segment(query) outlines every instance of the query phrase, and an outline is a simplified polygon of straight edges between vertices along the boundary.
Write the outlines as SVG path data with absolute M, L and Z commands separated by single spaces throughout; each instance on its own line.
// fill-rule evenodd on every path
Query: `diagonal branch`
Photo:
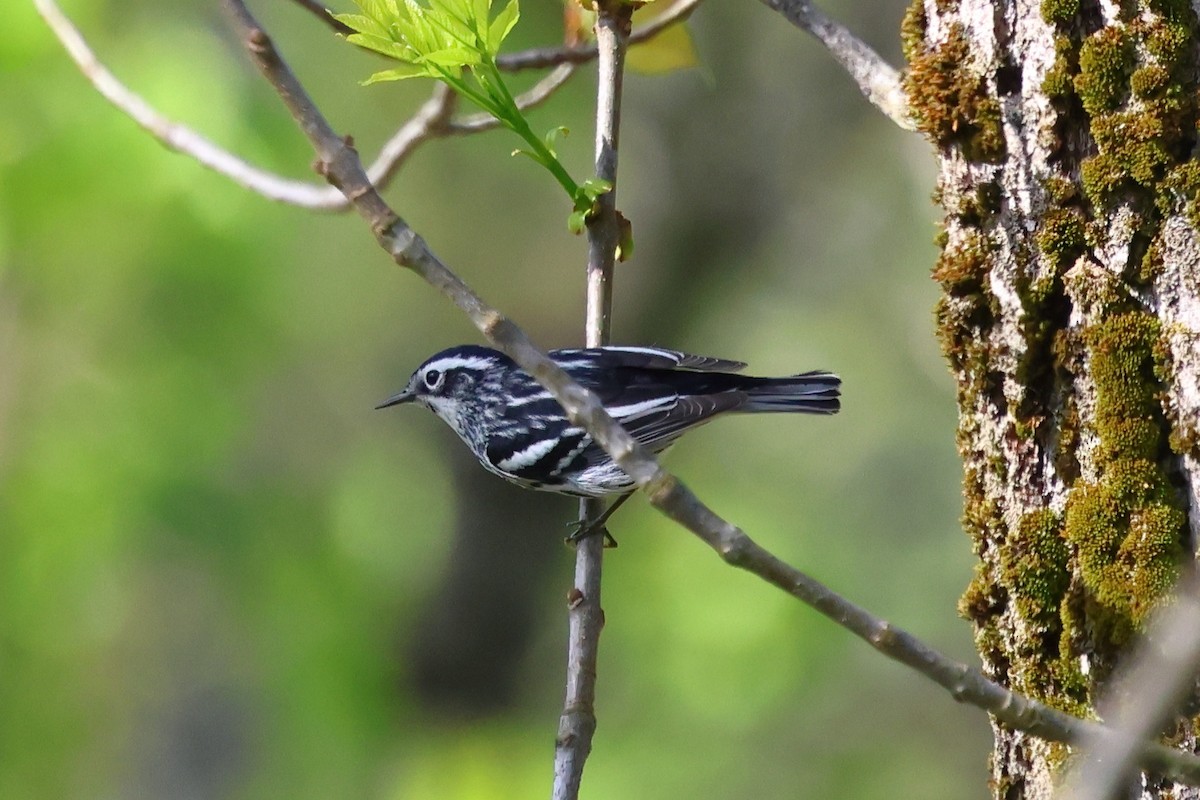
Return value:
M 846 28 L 826 15 L 807 0 L 761 0 L 764 4 L 780 13 L 794 25 L 815 36 L 850 75 L 866 98 L 897 125 L 903 129 L 913 131 L 917 128 L 910 116 L 907 97 L 902 87 L 901 74 L 864 42 L 856 37 Z
M 353 29 L 333 17 L 332 13 L 321 3 L 316 0 L 292 0 L 297 4 L 317 18 L 336 33 L 342 35 L 348 35 L 354 33 Z

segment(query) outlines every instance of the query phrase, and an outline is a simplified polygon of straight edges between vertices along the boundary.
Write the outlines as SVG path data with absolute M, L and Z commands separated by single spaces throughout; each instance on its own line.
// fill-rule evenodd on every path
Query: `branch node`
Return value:
M 260 28 L 253 28 L 246 35 L 247 46 L 250 51 L 256 55 L 265 55 L 272 51 L 272 46 L 269 36 Z
M 679 485 L 678 480 L 674 475 L 661 470 L 645 483 L 644 489 L 652 505 L 660 507 L 668 503 Z
M 389 209 L 371 221 L 372 231 L 377 238 L 390 236 L 394 239 L 388 253 L 396 260 L 407 265 L 409 261 L 409 251 L 418 238 L 416 233 L 410 228 L 401 224 L 401 218 Z
M 374 186 L 370 184 L 365 184 L 349 190 L 344 191 L 345 196 L 353 203 L 366 195 L 373 193 L 375 190 Z M 388 225 L 390 227 L 394 222 Z
M 886 647 L 894 642 L 895 636 L 894 632 L 889 622 L 883 621 L 876 628 L 869 638 L 870 643 L 874 646 L 878 648 Z
M 479 326 L 484 335 L 491 340 L 495 340 L 500 338 L 500 332 L 507 322 L 506 318 L 496 310 L 492 309 L 484 314 Z
M 733 567 L 742 567 L 750 562 L 751 541 L 747 535 L 738 528 L 728 525 L 729 530 L 723 533 L 717 550 L 724 561 Z
M 579 606 L 585 599 L 584 593 L 576 587 L 572 587 L 567 594 L 567 606 L 569 610 L 573 610 Z

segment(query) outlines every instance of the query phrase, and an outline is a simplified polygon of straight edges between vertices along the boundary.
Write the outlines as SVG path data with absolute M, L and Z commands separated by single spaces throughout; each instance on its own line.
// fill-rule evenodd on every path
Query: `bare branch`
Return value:
M 1138 770 L 1138 755 L 1144 743 L 1155 738 L 1178 710 L 1179 703 L 1195 688 L 1200 656 L 1200 577 L 1194 573 L 1181 582 L 1174 603 L 1160 614 L 1133 660 L 1133 665 L 1108 692 L 1114 711 L 1105 715 L 1111 735 L 1086 740 L 1081 753 L 1074 761 L 1061 794 L 1064 800 L 1105 800 L 1127 796 L 1130 781 Z
M 342 193 L 327 185 L 291 179 L 252 165 L 222 148 L 195 131 L 162 115 L 141 97 L 126 87 L 98 60 L 80 33 L 52 0 L 34 0 L 37 9 L 84 75 L 103 97 L 169 149 L 181 153 L 267 199 L 316 211 L 337 212 L 349 210 L 352 204 Z M 471 115 L 456 121 L 449 121 L 457 97 L 439 83 L 429 100 L 385 144 L 366 172 L 377 187 L 385 188 L 416 149 L 430 139 L 451 135 L 464 135 L 496 128 L 498 123 L 488 115 Z M 574 71 L 573 65 L 562 65 L 516 99 L 518 107 L 525 110 L 543 103 L 570 78 Z
M 543 68 L 563 64 L 581 64 L 596 59 L 598 51 L 597 42 L 590 42 L 585 44 L 543 48 L 535 48 L 510 54 L 502 54 L 497 59 L 497 65 L 501 70 L 516 71 L 534 68 Z M 649 40 L 667 28 L 688 18 L 702 0 L 679 0 L 653 21 L 630 34 L 628 42 L 630 46 Z
M 297 4 L 315 16 L 322 22 L 333 30 L 336 34 L 347 35 L 355 32 L 351 28 L 333 17 L 331 11 L 322 4 L 316 0 L 292 0 Z
M 189 128 L 166 118 L 121 83 L 101 64 L 78 31 L 52 0 L 35 0 L 36 8 L 84 75 L 104 98 L 128 116 L 167 148 L 190 156 L 203 165 L 228 177 L 238 184 L 267 198 L 315 209 L 326 208 L 332 203 L 340 203 L 344 208 L 345 200 L 328 187 L 292 180 L 257 168 L 234 156 Z
M 619 2 L 599 4 L 595 31 L 599 51 L 595 149 L 595 174 L 612 185 L 612 190 L 599 197 L 588 225 L 586 344 L 590 347 L 606 345 L 610 342 L 613 270 L 621 232 L 616 205 L 619 128 L 625 54 L 629 40 L 632 6 Z M 599 639 L 605 618 L 601 606 L 601 580 L 604 536 L 595 535 L 584 538 L 577 546 L 575 580 L 569 617 L 568 668 L 564 706 L 556 739 L 552 800 L 577 800 L 583 772 L 597 724 L 594 707 Z M 585 500 L 580 502 L 580 524 L 599 518 L 605 507 L 601 500 Z
M 917 130 L 910 116 L 907 97 L 902 87 L 901 73 L 885 61 L 871 48 L 839 23 L 830 18 L 806 0 L 761 0 L 764 4 L 780 13 L 793 24 L 817 38 L 850 75 L 866 98 L 898 126 L 906 130 Z

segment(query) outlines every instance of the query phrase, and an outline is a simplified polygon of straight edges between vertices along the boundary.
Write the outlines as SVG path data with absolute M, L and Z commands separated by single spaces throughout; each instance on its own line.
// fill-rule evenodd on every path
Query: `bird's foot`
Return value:
M 605 527 L 606 515 L 594 521 L 576 520 L 567 524 L 568 529 L 573 529 L 563 540 L 569 545 L 576 545 L 580 542 L 594 535 L 602 534 L 604 538 L 604 548 L 609 549 L 617 548 L 618 544 Z

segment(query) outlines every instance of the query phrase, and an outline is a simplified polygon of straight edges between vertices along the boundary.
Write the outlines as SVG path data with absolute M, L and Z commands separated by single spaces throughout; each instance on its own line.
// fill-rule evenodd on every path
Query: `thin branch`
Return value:
M 316 0 L 292 0 L 297 4 L 315 16 L 322 22 L 329 27 L 336 33 L 342 35 L 348 35 L 356 32 L 351 28 L 333 17 L 332 12 L 322 4 Z
M 1158 736 L 1177 713 L 1180 702 L 1195 689 L 1200 656 L 1200 576 L 1194 573 L 1181 581 L 1174 603 L 1163 611 L 1150 630 L 1130 669 L 1115 684 L 1109 692 L 1114 711 L 1105 715 L 1108 729 L 1116 733 L 1097 740 L 1086 740 L 1079 756 L 1074 760 L 1061 794 L 1063 800 L 1105 800 L 1128 797 L 1130 781 L 1136 776 L 1139 751 L 1145 742 Z
M 103 97 L 169 149 L 181 153 L 267 199 L 316 211 L 337 212 L 349 210 L 352 204 L 342 193 L 327 185 L 291 179 L 252 165 L 217 145 L 192 129 L 164 116 L 138 95 L 126 87 L 99 61 L 82 36 L 53 0 L 34 0 L 36 8 L 83 74 Z M 449 120 L 457 97 L 439 83 L 431 97 L 385 144 L 367 172 L 377 187 L 385 188 L 416 149 L 426 141 L 443 136 L 468 134 L 493 129 L 498 123 L 488 115 L 471 115 L 459 120 Z M 544 102 L 573 75 L 574 66 L 563 65 L 542 79 L 529 90 L 516 98 L 518 107 L 525 111 Z
M 651 501 L 672 518 L 689 528 L 721 555 L 728 564 L 746 570 L 808 604 L 839 625 L 854 633 L 881 653 L 909 667 L 946 689 L 956 700 L 986 710 L 1003 725 L 1049 740 L 1077 745 L 1090 740 L 1107 739 L 1117 734 L 1099 723 L 1079 719 L 1007 689 L 989 680 L 981 671 L 950 659 L 904 630 L 878 618 L 797 569 L 785 563 L 750 539 L 745 533 L 716 516 L 685 489 L 683 494 L 669 485 L 673 478 L 656 490 L 651 490 Z M 1153 742 L 1142 742 L 1137 747 L 1138 761 L 1152 771 L 1182 783 L 1200 787 L 1200 758 Z
M 497 59 L 497 66 L 503 71 L 518 71 L 528 69 L 549 67 L 567 63 L 582 64 L 597 58 L 598 42 L 594 41 L 584 44 L 530 49 L 514 53 L 500 55 Z M 695 10 L 702 0 L 679 0 L 662 14 L 629 35 L 627 44 L 632 45 L 647 41 L 673 25 L 687 19 Z
M 612 190 L 599 197 L 588 227 L 586 346 L 593 347 L 609 344 L 611 332 L 612 282 L 620 231 L 616 205 L 618 150 L 621 100 L 625 57 L 633 8 L 619 1 L 599 5 L 595 31 L 599 49 L 595 149 L 595 174 L 612 185 Z M 556 739 L 552 800 L 577 800 L 582 777 L 596 727 L 595 696 L 599 640 L 605 617 L 601 605 L 601 583 L 604 536 L 592 535 L 577 543 L 575 580 L 569 612 L 568 665 L 564 706 Z M 585 500 L 580 502 L 580 525 L 599 517 L 605 508 L 601 500 Z
M 866 98 L 898 126 L 906 130 L 917 130 L 910 116 L 907 97 L 902 87 L 901 74 L 869 46 L 836 21 L 830 18 L 806 0 L 761 0 L 764 4 L 780 13 L 793 24 L 817 38 L 850 75 Z
M 979 671 L 944 656 L 906 632 L 873 615 L 761 548 L 740 530 L 714 514 L 676 478 L 663 470 L 652 456 L 607 414 L 595 396 L 580 387 L 533 345 L 517 326 L 486 304 L 429 250 L 422 239 L 383 201 L 369 179 L 353 148 L 333 132 L 241 0 L 225 0 L 251 57 L 280 96 L 312 144 L 327 179 L 345 193 L 395 263 L 412 270 L 454 302 L 491 342 L 508 354 L 553 394 L 575 424 L 583 426 L 648 495 L 652 504 L 697 535 L 728 563 L 750 572 L 805 602 L 893 659 L 908 666 L 947 689 L 954 698 L 989 711 L 1002 723 L 1047 739 L 1079 744 L 1087 734 L 1103 735 L 1103 726 L 1069 716 L 992 683 Z M 1153 742 L 1140 746 L 1140 763 L 1179 782 L 1200 786 L 1200 759 Z
M 331 201 L 344 203 L 331 188 L 293 180 L 257 168 L 239 159 L 189 128 L 174 122 L 161 115 L 139 96 L 120 83 L 98 60 L 81 35 L 52 0 L 35 0 L 36 8 L 84 75 L 101 95 L 169 149 L 188 155 L 203 165 L 230 178 L 237 183 L 269 199 L 291 203 L 310 208 L 323 208 Z

